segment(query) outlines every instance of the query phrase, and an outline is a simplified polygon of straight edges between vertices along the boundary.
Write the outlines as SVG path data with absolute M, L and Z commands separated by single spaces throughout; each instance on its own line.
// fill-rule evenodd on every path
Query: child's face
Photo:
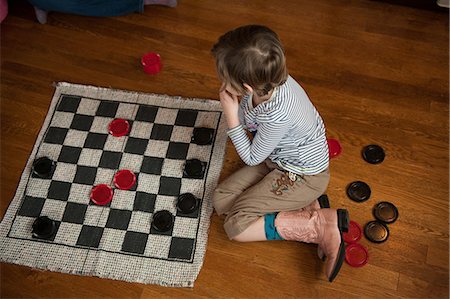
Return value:
M 240 100 L 246 94 L 243 94 L 237 91 L 232 87 L 228 84 L 229 85 L 225 85 L 225 83 L 222 83 L 222 85 L 221 90 L 225 90 L 226 91 L 231 95 L 235 96 Z M 252 92 L 253 91 L 250 86 L 249 86 L 246 84 L 244 84 L 245 88 L 248 90 L 247 94 Z

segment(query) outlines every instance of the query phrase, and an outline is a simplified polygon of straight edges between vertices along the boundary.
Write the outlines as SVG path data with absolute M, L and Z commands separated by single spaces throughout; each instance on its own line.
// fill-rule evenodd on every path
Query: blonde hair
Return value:
M 267 27 L 260 25 L 248 25 L 237 28 L 222 35 L 212 49 L 211 52 L 215 59 L 217 71 L 219 78 L 226 86 L 230 86 L 236 91 L 245 95 L 248 91 L 243 84 L 245 83 L 251 86 L 259 96 L 264 96 L 275 87 L 284 83 L 287 79 L 288 75 L 283 47 L 276 33 Z

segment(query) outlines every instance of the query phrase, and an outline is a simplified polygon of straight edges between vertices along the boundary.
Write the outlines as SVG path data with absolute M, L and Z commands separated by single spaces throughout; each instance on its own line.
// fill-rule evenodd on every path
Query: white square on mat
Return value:
M 71 183 L 74 180 L 77 168 L 77 165 L 75 164 L 66 163 L 62 162 L 58 162 L 56 165 L 55 171 L 52 178 L 53 180 L 67 182 Z
M 94 119 L 90 129 L 90 132 L 100 133 L 107 134 L 109 133 L 109 124 L 115 119 L 107 117 L 96 116 Z
M 123 153 L 121 161 L 119 167 L 120 170 L 129 170 L 135 172 L 135 173 L 140 172 L 140 170 L 144 156 L 143 155 L 139 155 L 128 153 Z
M 77 242 L 80 233 L 83 225 L 79 224 L 69 223 L 65 222 L 61 222 L 57 234 L 56 234 L 54 242 L 57 243 L 74 246 Z
M 186 161 L 185 160 L 181 160 L 169 159 L 165 158 L 163 164 L 161 171 L 162 176 L 176 177 L 182 177 L 183 173 L 184 165 Z
M 162 108 L 161 106 L 158 110 L 157 115 L 156 113 L 155 123 L 160 124 L 174 125 L 175 124 L 176 116 L 177 118 L 178 109 Z
M 113 169 L 99 168 L 97 170 L 96 177 L 94 182 L 94 186 L 97 185 L 102 184 L 106 184 L 112 186 L 113 182 L 113 179 L 116 172 L 117 171 Z
M 136 109 L 138 108 L 138 105 L 125 103 L 120 103 L 118 109 L 116 113 L 116 118 L 131 119 L 132 119 Z
M 200 179 L 181 178 L 182 181 L 180 190 L 180 194 L 185 193 L 191 193 L 195 195 L 199 198 L 202 196 L 204 188 L 204 181 Z
M 164 210 L 168 210 L 170 212 L 174 215 L 176 214 L 176 206 L 177 196 L 171 196 L 157 195 L 155 202 L 154 210 L 155 214 L 158 211 Z
M 62 220 L 67 203 L 67 202 L 59 200 L 47 199 L 46 200 L 42 209 L 40 216 L 46 216 L 53 220 L 60 221 Z
M 64 145 L 72 146 L 74 147 L 78 147 L 82 148 L 83 147 L 88 134 L 88 132 L 75 130 L 69 130 L 64 141 Z
M 98 100 L 89 99 L 85 98 L 82 98 L 79 105 L 77 110 L 77 114 L 89 115 L 94 116 L 97 110 L 100 103 L 100 101 Z
M 149 213 L 138 211 L 134 211 L 131 216 L 130 222 L 128 227 L 128 231 L 132 231 L 136 232 L 147 233 L 147 235 L 150 231 L 151 221 L 151 214 Z
M 159 190 L 159 186 L 160 176 L 158 175 L 154 175 L 142 173 L 139 173 L 137 189 L 137 191 L 140 191 L 148 193 L 157 194 Z
M 90 194 L 93 187 L 94 186 L 73 183 L 70 189 L 70 193 L 68 198 L 68 202 L 72 202 L 82 204 L 89 204 L 90 200 Z
M 62 145 L 56 144 L 42 143 L 40 147 L 36 156 L 36 159 L 42 157 L 47 157 L 53 160 L 53 161 L 57 161 L 58 158 L 60 154 L 62 147 Z
M 55 127 L 66 128 L 70 128 L 70 126 L 74 117 L 74 114 L 69 112 L 55 111 L 50 126 Z
M 168 258 L 170 249 L 171 241 L 171 236 L 160 235 L 156 235 L 150 234 L 148 237 L 147 243 L 144 254 L 145 256 L 161 258 Z
M 117 230 L 109 228 L 105 228 L 101 239 L 99 247 L 104 250 L 115 252 L 120 252 L 122 248 L 123 241 L 125 237 L 126 231 L 121 230 Z
M 80 155 L 78 163 L 78 165 L 96 167 L 98 167 L 103 151 L 98 149 L 83 148 Z
M 32 226 L 36 218 L 32 217 L 28 217 L 16 215 L 14 222 L 12 224 L 11 229 L 9 233 L 9 236 L 14 237 L 31 239 Z
M 106 224 L 109 214 L 109 208 L 92 204 L 88 206 L 86 211 L 85 216 L 83 223 L 84 225 L 95 226 L 104 227 Z
M 204 145 L 190 144 L 187 155 L 187 159 L 198 159 L 202 161 L 209 161 L 211 154 L 212 145 Z
M 195 127 L 203 127 L 216 129 L 219 119 L 220 114 L 221 113 L 217 112 L 199 111 L 197 117 Z
M 115 189 L 114 192 L 113 199 L 112 199 L 110 207 L 114 209 L 128 210 L 131 211 L 133 210 L 134 200 L 135 196 L 135 192 L 134 191 Z
M 195 239 L 197 237 L 198 219 L 198 218 L 181 217 L 179 216 L 180 217 L 175 217 L 175 219 L 172 236 L 175 237 L 187 238 L 191 238 Z
M 103 149 L 107 151 L 120 152 L 122 152 L 124 148 L 124 146 L 127 136 L 117 137 L 110 135 L 108 135 Z
M 47 196 L 49 187 L 50 187 L 51 180 L 45 179 L 35 178 L 31 177 L 29 180 L 28 185 L 26 191 L 26 195 L 34 197 L 44 198 L 44 200 Z
M 190 143 L 193 135 L 193 132 L 194 128 L 192 127 L 174 126 L 172 132 L 171 138 L 170 140 L 174 142 L 181 142 Z
M 148 143 L 147 148 L 144 154 L 146 156 L 156 157 L 165 158 L 168 149 L 169 143 L 168 141 L 154 140 L 150 140 Z
M 150 138 L 153 126 L 153 123 L 137 121 L 134 121 L 132 125 L 131 132 L 130 130 L 129 136 L 132 137 L 145 139 L 149 139 Z

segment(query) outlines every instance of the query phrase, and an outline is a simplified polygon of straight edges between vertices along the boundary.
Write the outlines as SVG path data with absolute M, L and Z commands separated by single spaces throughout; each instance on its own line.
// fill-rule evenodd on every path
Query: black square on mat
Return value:
M 109 117 L 114 118 L 118 109 L 119 105 L 119 103 L 118 102 L 106 101 L 101 101 L 101 102 L 98 108 L 97 107 L 96 115 L 98 116 Z
M 170 177 L 161 176 L 160 179 L 160 183 L 159 190 L 158 194 L 163 195 L 173 196 L 177 196 L 180 194 L 181 180 L 180 178 Z
M 53 199 L 67 201 L 69 196 L 71 185 L 71 183 L 58 181 L 51 181 L 47 196 L 48 198 Z
M 74 180 L 74 183 L 89 185 L 93 185 L 94 184 L 97 172 L 97 168 L 95 167 L 83 166 L 77 165 L 77 168 Z
M 143 173 L 150 174 L 160 175 L 162 167 L 164 160 L 163 158 L 153 157 L 144 156 L 140 171 Z
M 145 139 L 129 137 L 126 145 L 124 150 L 126 153 L 130 153 L 142 155 L 145 153 L 147 147 L 148 141 L 149 140 Z
M 81 100 L 81 97 L 77 96 L 73 96 L 64 95 L 61 99 L 59 104 L 57 108 L 57 111 L 70 112 L 74 113 L 77 111 L 79 104 Z
M 158 107 L 144 105 L 140 105 L 138 109 L 137 114 L 135 118 L 135 120 L 140 121 L 150 122 L 154 122 L 158 109 Z
M 104 146 L 106 142 L 108 135 L 106 134 L 102 134 L 89 132 L 86 138 L 84 145 L 85 148 L 98 149 L 103 149 Z
M 188 260 L 191 260 L 193 252 L 194 246 L 194 239 L 173 237 L 171 241 L 171 244 L 169 254 L 169 258 Z
M 199 111 L 193 110 L 179 110 L 177 116 L 175 123 L 175 125 L 182 126 L 186 126 L 193 127 L 195 124 L 197 118 L 198 112 Z
M 40 216 L 40 212 L 41 212 L 45 202 L 45 198 L 40 198 L 28 196 L 25 196 L 24 200 L 17 215 L 31 217 L 36 217 Z
M 136 194 L 134 202 L 133 210 L 135 211 L 139 211 L 153 213 L 155 204 L 156 196 L 155 194 L 147 193 L 138 191 Z
M 128 210 L 111 209 L 107 220 L 106 227 L 109 228 L 124 230 L 127 230 L 131 217 L 132 212 Z
M 81 153 L 82 148 L 67 146 L 63 145 L 59 156 L 58 159 L 59 162 L 63 162 L 68 163 L 75 164 L 77 163 Z
M 144 253 L 148 238 L 148 235 L 143 233 L 135 232 L 131 231 L 127 231 L 122 245 L 122 251 L 131 253 L 142 254 Z
M 92 247 L 93 248 L 98 248 L 103 232 L 104 228 L 103 227 L 99 227 L 91 226 L 84 225 L 80 233 L 76 244 L 80 246 Z
M 99 163 L 99 167 L 103 168 L 114 169 L 118 169 L 121 160 L 122 154 L 121 152 L 102 151 L 102 155 Z
M 70 127 L 72 129 L 83 131 L 89 131 L 93 122 L 94 118 L 93 116 L 83 115 L 75 114 Z
M 166 155 L 166 158 L 173 159 L 177 159 L 182 160 L 186 159 L 189 147 L 189 143 L 174 142 L 170 142 L 168 148 Z
M 173 126 L 171 125 L 158 124 L 154 124 L 152 130 L 150 139 L 157 140 L 161 140 L 168 141 L 170 140 L 173 128 Z
M 87 205 L 79 204 L 78 203 L 68 202 L 63 215 L 62 221 L 72 223 L 83 224 L 85 218 L 85 214 L 87 209 Z
M 49 128 L 44 139 L 45 144 L 46 143 L 57 144 L 63 144 L 67 134 L 68 130 L 69 129 L 64 128 L 54 127 L 49 127 Z

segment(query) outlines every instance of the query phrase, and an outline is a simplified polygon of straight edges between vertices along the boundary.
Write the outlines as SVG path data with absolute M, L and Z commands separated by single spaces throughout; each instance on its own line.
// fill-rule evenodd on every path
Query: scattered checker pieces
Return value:
M 49 112 L 23 174 L 14 198 L 0 226 L 0 260 L 50 270 L 138 282 L 175 286 L 192 287 L 203 263 L 212 206 L 210 200 L 221 171 L 227 138 L 225 121 L 218 101 L 185 99 L 174 97 L 137 93 L 63 83 L 58 85 Z M 179 200 L 180 195 L 191 193 L 193 199 Z M 26 255 L 16 248 L 26 248 Z

